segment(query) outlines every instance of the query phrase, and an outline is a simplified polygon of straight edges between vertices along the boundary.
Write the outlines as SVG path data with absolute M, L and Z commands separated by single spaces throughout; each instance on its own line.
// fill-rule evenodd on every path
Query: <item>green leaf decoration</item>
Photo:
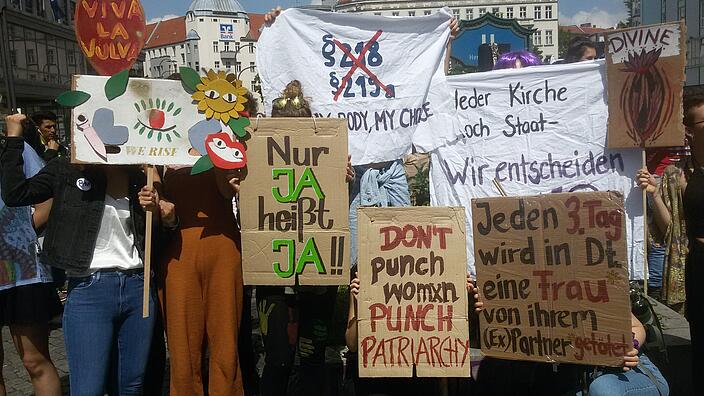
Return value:
M 91 95 L 85 92 L 81 91 L 66 91 L 61 94 L 57 97 L 55 101 L 60 105 L 64 107 L 75 107 L 80 105 L 84 103 L 90 99 Z
M 167 103 L 166 99 L 163 99 L 161 104 L 161 108 L 162 110 L 166 107 L 166 103 Z
M 139 133 L 141 135 L 143 135 L 145 131 L 146 127 L 143 126 L 140 130 Z
M 137 112 L 140 112 L 141 111 L 139 106 L 136 102 L 134 105 L 136 109 Z
M 241 116 L 238 118 L 231 118 L 228 125 L 235 134 L 240 138 L 245 137 L 247 133 L 244 128 L 252 124 L 251 123 L 248 118 Z
M 191 175 L 196 175 L 207 171 L 213 168 L 215 166 L 214 165 L 208 156 L 202 156 L 193 166 L 191 171 Z
M 161 108 L 161 100 L 162 99 L 158 98 L 156 100 L 156 106 L 157 108 Z
M 141 103 L 143 110 L 146 110 L 147 106 L 144 100 L 141 100 Z
M 141 124 L 139 121 L 138 121 L 133 128 L 133 129 L 137 130 Z
M 182 110 L 182 108 L 178 108 L 178 109 L 174 111 L 173 115 L 176 116 L 180 114 Z
M 153 137 L 154 131 L 155 130 L 151 129 L 150 130 L 147 135 L 147 138 L 150 139 Z
M 160 142 L 161 142 L 162 138 L 162 132 L 159 132 L 157 136 L 157 141 Z
M 200 76 L 197 71 L 191 68 L 187 67 L 180 67 L 179 71 L 183 87 L 188 91 L 193 92 L 197 91 L 197 85 L 201 84 L 201 80 Z
M 172 144 L 172 139 L 170 135 L 168 134 L 166 134 L 166 138 L 170 144 L 171 142 Z
M 167 109 L 168 112 L 171 112 L 173 109 L 175 105 L 175 102 L 171 102 Z
M 172 131 L 175 136 L 179 138 L 181 138 L 181 135 L 175 130 L 173 131 Z
M 105 93 L 108 100 L 111 101 L 116 98 L 122 96 L 126 91 L 129 80 L 129 71 L 130 70 L 126 69 L 110 77 L 105 86 Z
M 154 108 L 154 103 L 153 98 L 149 98 L 149 108 L 152 109 Z

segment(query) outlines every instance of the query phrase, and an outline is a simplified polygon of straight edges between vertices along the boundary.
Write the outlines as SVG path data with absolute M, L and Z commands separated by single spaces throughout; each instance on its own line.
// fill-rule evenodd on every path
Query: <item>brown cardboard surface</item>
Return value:
M 466 233 L 464 208 L 405 207 L 401 208 L 360 208 L 358 212 L 359 240 L 358 274 L 360 281 L 360 292 L 358 298 L 358 315 L 359 371 L 360 377 L 413 377 L 414 366 L 418 377 L 470 377 L 468 314 L 468 299 L 466 285 Z M 401 266 L 400 262 L 410 264 Z
M 279 118 L 253 120 L 256 131 L 247 143 L 248 175 L 242 182 L 240 197 L 243 264 L 244 282 L 249 285 L 295 285 L 297 280 L 299 285 L 339 285 L 349 283 L 349 257 L 348 190 L 345 178 L 347 159 L 347 125 L 345 119 Z M 324 198 L 319 200 L 314 181 L 302 189 L 297 202 L 278 202 L 274 196 L 274 189 L 286 197 L 290 189 L 288 176 L 282 175 L 277 179 L 274 175 L 274 169 L 293 170 L 296 187 L 301 182 L 306 168 L 311 171 Z M 275 245 L 277 240 L 291 241 L 295 249 L 295 261 L 298 261 L 306 246 L 315 247 L 320 258 L 320 271 L 311 259 L 298 274 L 288 275 L 290 250 L 286 244 L 276 253 Z M 280 263 L 280 269 L 286 274 L 279 276 L 275 271 L 276 263 Z M 290 161 L 283 159 L 290 154 Z M 324 204 L 322 216 L 320 211 Z
M 484 303 L 484 310 L 479 314 L 482 352 L 488 356 L 505 359 L 612 366 L 621 366 L 623 356 L 632 346 L 624 203 L 621 195 L 613 192 L 554 194 L 538 196 L 472 199 L 475 252 L 479 292 Z M 488 215 L 492 220 L 489 227 Z
M 685 78 L 684 70 L 686 61 L 686 27 L 683 21 L 658 25 L 643 26 L 609 32 L 606 36 L 606 49 L 609 115 L 608 134 L 608 148 L 617 148 L 680 146 L 684 144 L 684 128 L 682 122 L 682 94 Z M 651 62 L 642 62 L 649 57 L 657 61 Z M 628 71 L 629 63 L 633 64 L 632 70 Z

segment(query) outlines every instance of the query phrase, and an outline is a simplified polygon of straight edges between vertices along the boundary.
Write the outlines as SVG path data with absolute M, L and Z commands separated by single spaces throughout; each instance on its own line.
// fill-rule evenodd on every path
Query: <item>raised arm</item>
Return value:
M 32 178 L 26 179 L 24 172 L 24 162 L 23 157 L 24 145 L 22 121 L 27 117 L 21 114 L 6 116 L 6 136 L 0 137 L 0 178 L 3 202 L 12 207 L 35 205 L 53 198 L 53 190 L 54 182 L 58 176 L 58 168 L 63 164 L 59 161 L 53 161 Z

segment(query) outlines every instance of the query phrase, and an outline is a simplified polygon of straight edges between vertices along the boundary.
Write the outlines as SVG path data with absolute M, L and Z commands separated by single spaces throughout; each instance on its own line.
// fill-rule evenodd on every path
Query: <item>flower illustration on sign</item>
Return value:
M 240 113 L 244 111 L 244 104 L 247 100 L 245 96 L 247 89 L 242 87 L 241 81 L 237 80 L 235 74 L 227 74 L 222 71 L 217 72 L 210 70 L 207 75 L 201 78 L 202 83 L 196 86 L 197 91 L 192 94 L 192 98 L 198 102 L 198 110 L 205 113 L 206 118 L 210 119 L 214 118 L 228 124 L 232 118 L 236 119 L 240 117 Z

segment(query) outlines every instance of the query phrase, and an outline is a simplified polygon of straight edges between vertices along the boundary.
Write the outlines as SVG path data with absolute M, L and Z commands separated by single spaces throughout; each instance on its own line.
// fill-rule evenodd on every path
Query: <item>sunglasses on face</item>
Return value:
M 300 97 L 296 97 L 292 99 L 288 98 L 279 98 L 273 101 L 273 106 L 279 109 L 283 109 L 285 107 L 290 103 L 295 109 L 299 109 L 303 106 L 303 102 Z

